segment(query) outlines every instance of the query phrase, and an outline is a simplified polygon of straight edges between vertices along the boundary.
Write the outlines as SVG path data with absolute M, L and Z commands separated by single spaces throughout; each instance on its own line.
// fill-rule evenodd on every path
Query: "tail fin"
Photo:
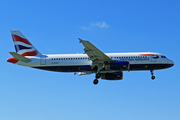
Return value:
M 38 56 L 36 55 L 41 54 L 27 39 L 19 30 L 11 30 L 11 33 L 13 40 L 15 46 L 16 52 L 17 53 L 23 56 Z

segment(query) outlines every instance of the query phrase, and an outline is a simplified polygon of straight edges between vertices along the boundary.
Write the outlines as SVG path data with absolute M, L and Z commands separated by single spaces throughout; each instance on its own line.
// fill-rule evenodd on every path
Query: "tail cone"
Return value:
M 16 63 L 20 60 L 16 60 L 13 56 L 13 58 L 10 58 L 6 61 L 12 63 Z

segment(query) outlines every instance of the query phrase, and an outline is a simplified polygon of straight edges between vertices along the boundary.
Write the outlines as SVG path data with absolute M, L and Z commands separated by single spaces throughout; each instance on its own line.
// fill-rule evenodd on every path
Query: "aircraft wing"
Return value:
M 98 64 L 102 64 L 107 61 L 112 61 L 112 59 L 105 54 L 96 47 L 91 43 L 88 41 L 83 40 L 79 38 L 77 38 L 81 41 L 79 42 L 83 44 L 85 48 L 84 49 L 85 53 L 89 56 L 90 60 L 92 60 L 93 64 L 92 69 L 96 66 L 98 66 Z

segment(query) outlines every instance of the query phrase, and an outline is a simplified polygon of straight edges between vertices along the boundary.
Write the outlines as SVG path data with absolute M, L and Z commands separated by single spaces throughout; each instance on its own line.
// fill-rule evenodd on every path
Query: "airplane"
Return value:
M 20 65 L 39 69 L 44 70 L 59 72 L 74 72 L 74 74 L 80 73 L 78 74 L 81 75 L 87 75 L 95 73 L 95 78 L 93 82 L 96 86 L 98 84 L 98 80 L 99 78 L 107 80 L 122 80 L 123 78 L 123 71 L 132 71 L 149 70 L 151 73 L 151 79 L 153 80 L 155 79 L 154 72 L 152 71 L 156 70 L 168 68 L 172 67 L 175 63 L 162 54 L 158 53 L 150 52 L 125 53 L 104 53 L 96 47 L 90 42 L 86 40 L 83 40 L 79 38 L 78 38 L 81 44 L 82 43 L 84 47 L 84 54 L 55 54 L 49 55 L 40 53 L 28 40 L 19 30 L 11 30 L 11 33 L 15 48 L 16 52 L 9 52 L 13 57 L 8 59 L 7 62 Z

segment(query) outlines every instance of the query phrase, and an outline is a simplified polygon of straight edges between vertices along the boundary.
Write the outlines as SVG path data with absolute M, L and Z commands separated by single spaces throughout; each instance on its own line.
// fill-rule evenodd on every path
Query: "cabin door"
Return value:
M 43 56 L 42 55 L 40 62 L 41 65 L 46 65 L 46 58 Z

